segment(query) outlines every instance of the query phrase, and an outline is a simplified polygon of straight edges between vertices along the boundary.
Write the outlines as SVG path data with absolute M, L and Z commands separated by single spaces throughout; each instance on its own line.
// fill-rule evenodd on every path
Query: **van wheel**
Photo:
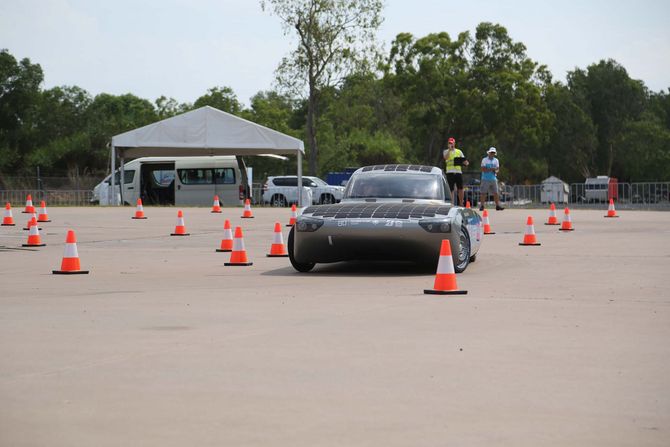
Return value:
M 336 202 L 335 201 L 334 197 L 330 194 L 323 194 L 320 199 L 320 204 L 333 204 Z
M 271 204 L 271 206 L 276 207 L 284 207 L 289 205 L 283 195 L 277 194 L 272 197 Z

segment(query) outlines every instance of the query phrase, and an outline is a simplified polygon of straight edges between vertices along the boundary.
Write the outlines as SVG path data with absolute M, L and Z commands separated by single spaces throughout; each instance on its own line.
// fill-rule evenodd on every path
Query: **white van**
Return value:
M 119 188 L 120 171 L 116 173 L 117 202 L 134 206 L 141 196 L 144 205 L 211 206 L 214 195 L 218 195 L 223 205 L 238 205 L 244 197 L 244 187 L 242 183 L 242 176 L 235 156 L 209 156 L 207 157 L 145 157 L 132 160 L 124 165 L 123 194 Z M 111 205 L 113 196 L 110 194 L 111 174 L 94 188 L 91 202 L 103 205 Z

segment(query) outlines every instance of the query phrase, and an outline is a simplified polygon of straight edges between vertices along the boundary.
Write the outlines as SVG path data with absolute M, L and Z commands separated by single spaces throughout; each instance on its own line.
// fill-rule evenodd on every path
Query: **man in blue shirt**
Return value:
M 491 147 L 487 152 L 487 157 L 484 158 L 481 163 L 481 168 L 482 172 L 480 189 L 481 197 L 479 210 L 483 212 L 486 199 L 489 193 L 493 195 L 496 205 L 496 210 L 502 210 L 504 209 L 500 204 L 497 177 L 496 175 L 499 170 L 499 160 L 494 156 L 498 153 L 495 147 Z

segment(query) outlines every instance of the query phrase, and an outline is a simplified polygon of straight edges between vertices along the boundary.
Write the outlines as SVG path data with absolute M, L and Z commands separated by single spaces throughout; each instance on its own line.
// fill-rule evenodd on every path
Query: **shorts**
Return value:
M 480 184 L 480 192 L 483 194 L 498 194 L 498 184 L 496 180 L 482 180 Z
M 452 192 L 454 191 L 454 185 L 456 185 L 457 186 L 459 190 L 463 190 L 463 178 L 461 173 L 447 173 L 446 176 L 449 187 Z

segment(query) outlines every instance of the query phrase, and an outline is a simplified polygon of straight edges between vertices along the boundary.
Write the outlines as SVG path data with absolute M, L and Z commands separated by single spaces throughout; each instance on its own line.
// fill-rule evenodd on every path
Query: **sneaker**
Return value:
M 481 205 L 480 204 L 479 211 L 484 211 L 484 207 L 485 206 Z
M 496 206 L 496 210 L 499 211 L 504 210 L 505 208 L 501 206 L 497 205 Z

